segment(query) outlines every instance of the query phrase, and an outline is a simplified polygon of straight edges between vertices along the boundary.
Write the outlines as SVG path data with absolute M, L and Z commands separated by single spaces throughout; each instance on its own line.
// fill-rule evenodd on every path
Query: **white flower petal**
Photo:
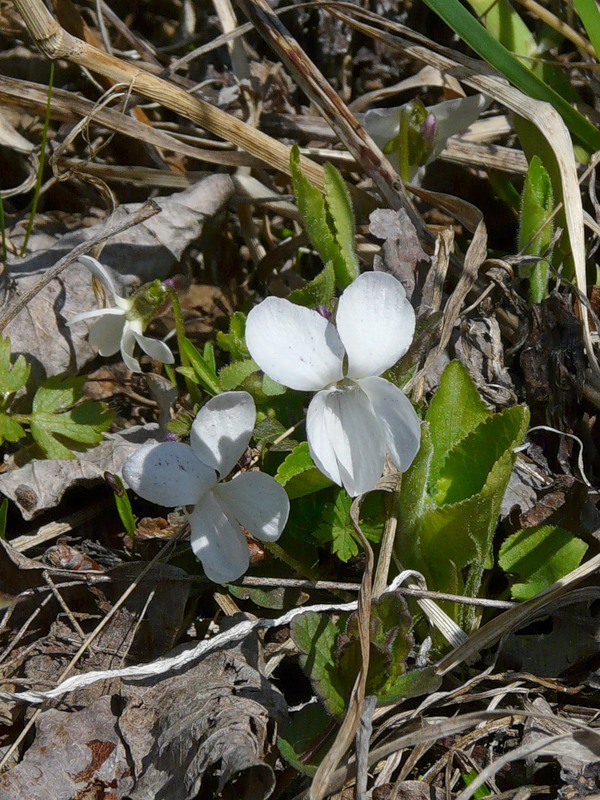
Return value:
M 403 472 L 407 470 L 419 450 L 421 433 L 421 423 L 411 403 L 401 390 L 385 379 L 377 377 L 362 379 L 359 384 L 369 398 L 375 413 L 384 432 L 386 444 L 392 461 L 399 470 Z
M 128 457 L 123 466 L 123 477 L 132 490 L 145 499 L 162 506 L 170 507 L 195 504 L 211 488 L 216 484 L 217 478 L 215 471 L 200 462 L 189 445 L 177 442 L 165 442 L 145 445 Z
M 371 490 L 382 474 L 385 460 L 385 444 L 383 431 L 376 418 L 368 396 L 355 384 L 344 388 L 319 393 L 310 404 L 307 416 L 307 435 L 311 456 L 320 470 L 332 480 L 342 486 L 352 497 Z
M 208 578 L 217 583 L 226 583 L 235 580 L 245 573 L 249 565 L 249 552 L 245 537 L 238 524 L 228 518 L 218 499 L 213 492 L 208 492 L 196 506 L 192 514 L 188 515 L 191 528 L 191 546 L 194 553 L 201 562 Z
M 81 255 L 78 260 L 81 263 L 99 279 L 111 293 L 114 303 L 121 308 L 128 311 L 131 306 L 131 301 L 121 297 L 117 292 L 111 275 L 109 270 L 105 267 L 96 259 L 87 255 Z
M 122 334 L 120 347 L 123 360 L 127 367 L 133 372 L 142 372 L 142 370 L 139 362 L 133 355 L 135 345 L 136 341 L 135 334 L 128 322 L 125 323 Z
M 122 314 L 119 315 L 103 314 L 96 322 L 90 330 L 88 339 L 90 343 L 98 352 L 102 356 L 111 356 L 118 352 L 120 348 L 123 331 L 126 323 L 125 318 Z
M 257 471 L 245 473 L 226 483 L 219 484 L 213 491 L 218 497 L 229 518 L 233 518 L 253 536 L 263 541 L 276 541 L 284 529 L 289 513 L 289 500 L 284 488 L 269 475 Z
M 218 472 L 221 478 L 226 477 L 246 450 L 254 428 L 256 413 L 254 402 L 250 394 L 244 391 L 238 392 L 226 392 L 210 399 L 199 411 L 192 425 L 190 437 L 190 443 L 198 459 Z
M 174 357 L 170 348 L 163 342 L 154 338 L 145 336 L 139 333 L 133 332 L 136 340 L 144 352 L 153 359 L 164 364 L 170 364 L 174 363 Z
M 66 324 L 70 326 L 79 322 L 103 316 L 124 316 L 124 312 L 122 310 L 115 308 L 102 308 L 80 313 L 71 318 Z
M 304 391 L 317 391 L 342 377 L 343 346 L 335 329 L 327 320 L 315 311 L 279 298 L 270 297 L 251 310 L 246 323 L 246 344 L 252 357 L 263 371 L 274 380 L 292 389 Z
M 383 150 L 386 144 L 392 139 L 398 136 L 400 125 L 401 111 L 408 104 L 403 105 L 391 108 L 379 109 L 380 108 L 370 109 L 365 114 L 356 114 L 357 118 L 380 149 Z
M 336 325 L 348 357 L 348 378 L 359 378 L 378 375 L 395 364 L 408 349 L 413 337 L 415 325 L 415 314 L 401 283 L 391 275 L 383 272 L 369 272 L 361 275 L 346 288 L 339 300 L 336 315 Z
M 463 132 L 474 122 L 478 119 L 481 114 L 491 103 L 491 99 L 481 93 L 468 97 L 445 101 L 439 104 L 430 107 L 426 109 L 436 117 L 437 133 L 434 152 L 430 160 L 434 159 L 444 148 L 449 138 Z

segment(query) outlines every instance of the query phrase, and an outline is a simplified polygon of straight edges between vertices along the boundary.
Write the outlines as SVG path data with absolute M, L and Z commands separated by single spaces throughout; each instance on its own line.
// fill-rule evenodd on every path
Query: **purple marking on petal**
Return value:
M 432 146 L 434 145 L 437 131 L 437 121 L 435 115 L 432 113 L 428 113 L 420 128 L 421 135 L 422 135 L 425 142 Z
M 177 434 L 168 431 L 162 441 L 167 442 L 175 442 L 179 441 L 180 437 L 176 435 Z
M 169 278 L 162 281 L 162 286 L 166 288 L 175 288 L 175 281 L 173 278 Z
M 331 313 L 327 307 L 323 305 L 317 305 L 316 310 L 320 315 L 326 319 L 326 320 L 331 321 L 332 317 Z

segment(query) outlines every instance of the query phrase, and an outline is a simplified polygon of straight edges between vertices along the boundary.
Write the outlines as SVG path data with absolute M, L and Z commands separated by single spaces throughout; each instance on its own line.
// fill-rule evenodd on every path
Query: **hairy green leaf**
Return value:
M 332 485 L 331 481 L 319 471 L 312 460 L 307 443 L 302 442 L 287 456 L 278 469 L 275 478 L 286 490 L 290 499 L 298 498 L 318 491 Z
M 518 531 L 507 539 L 500 548 L 498 563 L 506 573 L 515 573 L 522 581 L 516 582 L 511 586 L 512 597 L 519 600 L 527 600 L 540 593 L 579 565 L 588 547 L 583 541 L 567 531 L 557 526 L 548 525 L 534 527 Z
M 9 338 L 0 336 L 0 405 L 4 406 L 10 395 L 15 393 L 25 386 L 29 377 L 30 372 L 30 368 L 22 354 L 13 363 L 11 359 L 11 343 Z M 15 441 L 13 438 L 9 441 Z
M 328 261 L 322 271 L 311 281 L 301 288 L 291 292 L 288 299 L 295 304 L 307 307 L 314 308 L 320 305 L 325 305 L 329 304 L 333 297 L 335 292 L 336 277 L 332 261 Z

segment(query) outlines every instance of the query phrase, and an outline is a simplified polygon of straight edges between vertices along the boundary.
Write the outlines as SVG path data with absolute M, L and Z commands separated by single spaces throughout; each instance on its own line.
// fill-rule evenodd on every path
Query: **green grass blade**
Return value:
M 574 5 L 582 23 L 593 46 L 599 61 L 600 59 L 600 13 L 596 4 L 596 0 L 574 0 Z
M 550 103 L 561 116 L 571 133 L 593 153 L 600 149 L 600 131 L 552 88 L 526 68 L 515 56 L 494 38 L 458 0 L 424 0 L 425 4 L 430 8 L 466 43 L 485 61 L 504 75 L 515 87 L 532 98 Z

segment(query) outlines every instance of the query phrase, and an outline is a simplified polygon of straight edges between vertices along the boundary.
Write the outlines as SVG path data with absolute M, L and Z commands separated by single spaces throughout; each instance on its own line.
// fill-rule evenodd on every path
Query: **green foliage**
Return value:
M 360 644 L 357 614 L 336 616 L 309 612 L 292 620 L 291 635 L 301 652 L 300 660 L 325 708 L 332 716 L 341 717 L 345 713 L 349 697 L 361 664 Z M 370 640 L 369 669 L 366 692 L 377 697 L 379 705 L 394 703 L 401 699 L 433 691 L 440 684 L 432 669 L 416 670 L 406 673 L 406 660 L 413 643 L 410 631 L 412 621 L 404 600 L 398 593 L 387 592 L 372 601 L 369 636 Z
M 221 331 L 217 332 L 217 343 L 224 351 L 230 353 L 232 360 L 242 360 L 250 358 L 245 342 L 245 334 L 246 316 L 243 312 L 237 311 L 232 316 L 230 321 L 228 334 Z
M 298 771 L 312 778 L 328 748 L 328 741 L 325 735 L 329 729 L 333 732 L 331 720 L 321 703 L 315 702 L 304 706 L 298 711 L 289 715 L 288 720 L 279 727 L 278 746 L 281 756 L 293 767 Z
M 540 593 L 579 565 L 587 549 L 587 544 L 569 532 L 557 526 L 548 526 L 538 526 L 516 532 L 505 541 L 500 550 L 498 561 L 504 571 L 518 576 L 522 582 L 512 582 L 511 595 L 518 600 L 527 600 Z
M 214 369 L 214 355 L 211 350 L 207 351 L 208 361 L 187 337 L 183 337 L 180 345 L 182 349 L 182 354 L 188 362 L 190 366 L 179 367 L 177 371 L 182 373 L 185 377 L 202 386 L 208 394 L 215 395 L 221 392 L 218 378 Z
M 426 416 L 419 453 L 403 478 L 398 501 L 398 534 L 395 545 L 398 558 L 404 568 L 416 568 L 424 574 L 431 589 L 475 596 L 480 587 L 484 569 L 490 564 L 493 540 L 501 503 L 514 461 L 513 449 L 520 444 L 526 431 L 529 417 L 527 408 L 518 406 L 493 415 L 483 404 L 465 368 L 453 361 L 446 369 Z M 448 603 L 445 609 L 465 627 L 472 627 L 475 618 L 472 609 L 465 610 Z
M 288 452 L 294 449 L 298 444 L 297 440 L 287 437 L 274 445 L 275 440 L 282 436 L 287 430 L 284 425 L 275 418 L 271 417 L 266 417 L 257 423 L 254 432 L 253 437 L 257 447 L 262 453 L 267 449 L 271 452 Z
M 47 458 L 60 459 L 71 459 L 75 457 L 70 448 L 76 444 L 93 445 L 103 440 L 102 433 L 110 427 L 112 416 L 103 403 L 92 401 L 80 402 L 86 378 L 67 378 L 63 376 L 56 376 L 45 381 L 38 389 L 33 399 L 31 414 L 14 413 L 11 408 L 14 394 L 25 388 L 31 370 L 22 355 L 12 362 L 9 338 L 0 337 L 0 445 L 5 441 L 16 443 L 27 435 L 24 425 L 29 425 L 31 434 Z
M 547 221 L 553 209 L 554 198 L 550 176 L 538 156 L 533 156 L 530 162 L 521 198 L 518 245 L 523 254 L 539 256 L 550 254 L 554 229 L 553 222 Z M 521 267 L 520 272 L 521 277 L 528 278 L 530 283 L 529 292 L 531 305 L 539 303 L 548 296 L 547 290 L 549 267 L 548 261 L 540 260 L 533 267 L 527 266 Z
M 347 562 L 359 553 L 359 545 L 350 516 L 352 500 L 343 489 L 336 492 L 335 502 L 324 504 L 320 525 L 315 530 L 314 535 L 317 540 L 330 544 L 332 553 L 342 561 Z M 360 526 L 366 537 L 372 541 L 379 541 L 381 536 L 383 524 L 383 511 L 381 507 L 381 499 L 377 495 L 371 494 L 366 498 L 361 510 Z M 368 505 L 372 505 L 375 500 L 375 508 L 368 509 Z
M 302 442 L 287 456 L 278 469 L 275 478 L 285 489 L 290 499 L 298 498 L 318 491 L 332 485 L 331 481 L 318 470 L 311 458 L 307 442 Z
M 291 292 L 288 298 L 290 301 L 299 305 L 314 308 L 320 305 L 327 305 L 331 300 L 335 292 L 335 273 L 332 261 L 328 261 L 325 265 L 324 269 L 311 281 L 301 288 Z
M 237 388 L 251 375 L 257 372 L 259 369 L 258 365 L 250 357 L 243 360 L 233 361 L 229 364 L 223 367 L 219 372 L 218 380 L 222 391 L 229 391 Z
M 346 288 L 359 274 L 358 262 L 354 247 L 355 225 L 351 202 L 347 189 L 339 173 L 329 164 L 326 168 L 325 195 L 312 185 L 301 170 L 299 149 L 296 145 L 291 151 L 290 162 L 292 181 L 300 212 L 308 235 L 324 264 L 327 271 L 330 262 L 335 276 L 335 283 L 341 289 Z M 319 304 L 325 304 L 331 299 L 333 292 L 328 298 L 323 288 L 331 286 L 329 276 L 325 275 L 311 290 L 303 298 L 302 305 L 307 305 L 311 294 L 318 294 Z
M 114 492 L 115 504 L 120 518 L 127 533 L 132 536 L 135 534 L 136 524 L 132 509 L 131 503 L 126 489 L 121 478 L 117 475 L 113 475 L 112 478 L 118 488 Z
M 108 413 L 104 404 L 96 401 L 89 401 L 75 406 L 81 398 L 86 377 L 65 378 L 60 375 L 46 380 L 34 395 L 32 413 L 29 418 L 31 434 L 42 449 L 47 458 L 58 459 L 72 459 L 76 456 L 61 440 L 66 440 L 72 447 L 73 443 L 89 445 L 97 444 L 103 440 L 102 433 L 110 427 L 112 416 Z

